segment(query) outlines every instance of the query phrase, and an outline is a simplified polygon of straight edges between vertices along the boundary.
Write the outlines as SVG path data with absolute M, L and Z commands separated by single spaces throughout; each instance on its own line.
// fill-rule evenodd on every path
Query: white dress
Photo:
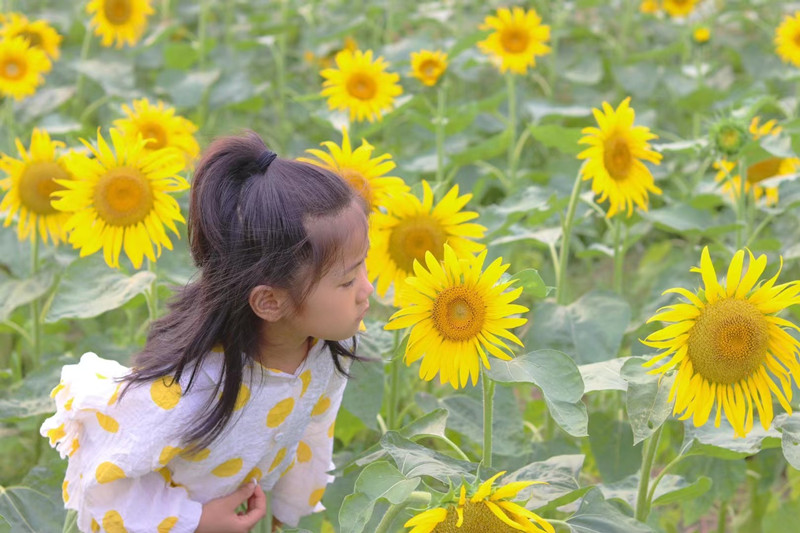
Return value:
M 330 477 L 334 424 L 347 380 L 336 371 L 325 342 L 317 342 L 293 375 L 256 364 L 246 368 L 232 421 L 210 446 L 188 457 L 181 448 L 181 436 L 194 416 L 204 408 L 221 375 L 222 351 L 212 351 L 203 363 L 188 394 L 183 394 L 192 371 L 188 369 L 178 384 L 164 379 L 129 388 L 120 401 L 120 384 L 113 379 L 126 375 L 130 369 L 89 352 L 82 356 L 79 364 L 63 366 L 61 382 L 53 391 L 57 412 L 43 423 L 40 432 L 69 461 L 63 486 L 64 507 L 78 511 L 77 526 L 84 532 L 105 531 L 111 533 L 194 533 L 205 502 L 231 493 L 256 478 L 265 491 L 272 491 L 273 516 L 293 527 L 302 516 L 324 509 L 320 501 Z

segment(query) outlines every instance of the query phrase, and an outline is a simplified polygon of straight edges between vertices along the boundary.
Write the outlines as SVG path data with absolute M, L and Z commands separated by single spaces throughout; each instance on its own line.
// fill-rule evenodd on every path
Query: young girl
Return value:
M 373 289 L 367 278 L 364 262 L 368 248 L 366 206 L 352 189 L 336 175 L 313 165 L 277 158 L 253 132 L 217 140 L 208 148 L 197 168 L 192 187 L 188 229 L 191 252 L 200 274 L 171 301 L 169 313 L 152 324 L 144 350 L 135 356 L 131 369 L 87 352 L 78 364 L 63 367 L 61 383 L 53 390 L 57 411 L 40 430 L 69 462 L 62 490 L 66 508 L 77 510 L 77 526 L 82 531 L 183 533 L 246 532 L 265 515 L 266 503 L 262 490 L 271 492 L 275 519 L 294 526 L 302 516 L 323 508 L 319 503 L 330 476 L 334 422 L 346 383 L 344 375 L 355 354 L 355 335 L 369 306 L 368 299 Z M 237 515 L 236 508 L 246 502 L 247 511 Z

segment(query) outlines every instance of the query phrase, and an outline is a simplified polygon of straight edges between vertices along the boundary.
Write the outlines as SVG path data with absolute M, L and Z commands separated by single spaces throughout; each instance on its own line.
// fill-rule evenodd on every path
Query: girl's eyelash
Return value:
M 355 280 L 355 278 L 347 282 L 342 284 L 343 287 L 348 287 L 352 286 Z

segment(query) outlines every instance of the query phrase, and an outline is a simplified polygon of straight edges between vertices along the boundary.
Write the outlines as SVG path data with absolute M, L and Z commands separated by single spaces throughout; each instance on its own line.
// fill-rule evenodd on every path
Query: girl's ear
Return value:
M 287 308 L 288 299 L 288 295 L 286 291 L 265 285 L 258 285 L 251 290 L 249 297 L 249 304 L 254 313 L 264 320 L 271 322 L 277 321 L 283 317 Z

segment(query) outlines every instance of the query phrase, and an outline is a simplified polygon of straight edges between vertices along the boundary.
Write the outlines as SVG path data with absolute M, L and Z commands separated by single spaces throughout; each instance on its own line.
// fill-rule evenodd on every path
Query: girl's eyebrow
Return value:
M 358 267 L 365 261 L 367 254 L 365 254 L 363 258 L 355 263 L 351 266 L 348 268 L 344 270 L 342 274 L 345 275 L 352 271 L 353 270 Z

